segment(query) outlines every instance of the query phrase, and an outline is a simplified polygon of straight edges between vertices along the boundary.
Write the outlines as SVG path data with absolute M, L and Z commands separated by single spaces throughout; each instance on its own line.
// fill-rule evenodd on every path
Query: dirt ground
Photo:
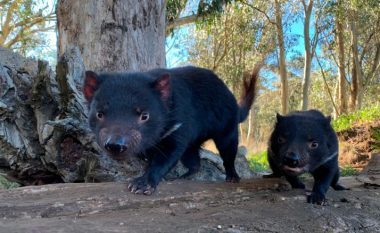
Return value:
M 32 186 L 0 191 L 0 232 L 123 232 L 229 232 L 233 233 L 242 232 L 380 232 L 380 190 L 374 186 L 366 186 L 354 177 L 342 178 L 341 183 L 352 189 L 347 191 L 338 191 L 329 190 L 326 205 L 322 206 L 307 204 L 304 190 L 290 190 L 289 185 L 282 179 L 264 179 L 260 178 L 245 180 L 238 184 L 233 184 L 221 182 L 200 182 L 180 180 L 172 182 L 163 182 L 154 195 L 150 196 L 135 195 L 128 192 L 124 183 L 58 184 L 39 186 Z M 310 189 L 311 181 L 307 184 Z
M 340 166 L 350 166 L 356 168 L 361 169 L 365 167 L 372 156 L 372 154 L 378 153 L 380 149 L 380 120 L 376 120 L 372 122 L 362 122 L 354 123 L 351 128 L 341 131 L 337 133 L 339 139 L 340 145 L 340 151 L 339 162 Z

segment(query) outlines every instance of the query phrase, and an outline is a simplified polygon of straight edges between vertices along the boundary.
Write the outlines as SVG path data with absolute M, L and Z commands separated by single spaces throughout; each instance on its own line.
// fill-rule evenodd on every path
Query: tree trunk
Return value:
M 346 93 L 347 89 L 346 88 L 345 67 L 345 60 L 344 41 L 342 17 L 341 14 L 337 14 L 336 23 L 337 32 L 338 54 L 339 77 L 339 104 L 340 102 L 339 110 L 339 114 L 342 114 L 347 112 L 347 98 Z
M 353 10 L 352 13 L 352 18 L 350 23 L 351 35 L 352 60 L 352 72 L 351 89 L 350 108 L 352 112 L 361 108 L 361 101 L 359 97 L 362 90 L 363 77 L 362 76 L 363 72 L 359 61 L 358 42 L 358 33 L 357 31 L 355 19 L 356 17 L 354 16 L 355 12 Z
M 302 110 L 306 110 L 308 109 L 309 101 L 309 92 L 311 81 L 311 69 L 312 53 L 310 39 L 310 19 L 312 11 L 313 5 L 313 0 L 309 0 L 308 6 L 307 4 L 306 6 L 305 0 L 301 0 L 304 7 L 304 37 L 305 55 L 304 74 L 304 78 L 302 84 L 303 88 L 302 99 Z
M 281 110 L 282 114 L 287 114 L 289 110 L 288 107 L 288 99 L 289 99 L 288 95 L 289 89 L 288 91 L 288 86 L 287 73 L 285 57 L 285 48 L 283 31 L 282 22 L 282 16 L 281 5 L 279 1 L 280 0 L 276 0 L 275 3 L 276 24 L 277 36 L 278 43 L 279 49 L 279 70 L 281 82 Z
M 136 1 L 132 0 L 116 0 L 112 1 L 102 0 L 95 1 L 91 0 L 59 0 L 57 8 L 58 30 L 58 42 L 59 56 L 63 55 L 66 49 L 70 45 L 74 45 L 79 47 L 86 69 L 98 71 L 146 70 L 152 68 L 161 67 L 165 67 L 165 1 L 161 0 L 157 1 L 145 0 Z
M 249 112 L 248 118 L 247 121 L 248 125 L 246 137 L 246 145 L 249 146 L 250 139 L 252 128 L 252 115 L 253 113 L 252 108 Z
M 335 104 L 339 103 L 339 95 L 340 85 L 340 81 L 338 80 L 335 85 L 334 88 L 333 100 Z M 335 108 L 334 107 L 333 115 L 334 120 L 336 118 L 340 115 L 340 106 L 339 106 Z

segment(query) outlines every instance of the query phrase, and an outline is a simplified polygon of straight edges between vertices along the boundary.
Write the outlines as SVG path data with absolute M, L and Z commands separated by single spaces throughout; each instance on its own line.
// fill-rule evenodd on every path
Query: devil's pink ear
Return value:
M 154 84 L 154 88 L 159 91 L 161 95 L 161 99 L 165 101 L 169 98 L 171 89 L 170 82 L 170 75 L 168 74 L 164 74 L 156 80 Z
M 92 99 L 94 94 L 98 88 L 99 86 L 99 80 L 98 76 L 95 72 L 91 71 L 86 71 L 85 74 L 85 78 L 83 88 L 83 93 L 85 97 L 88 102 L 91 102 Z

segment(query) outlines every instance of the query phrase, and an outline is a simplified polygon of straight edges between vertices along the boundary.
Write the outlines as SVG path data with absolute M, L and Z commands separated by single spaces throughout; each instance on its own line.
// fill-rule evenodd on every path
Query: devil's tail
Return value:
M 257 84 L 259 76 L 258 76 L 260 69 L 262 66 L 262 64 L 257 64 L 254 68 L 250 77 L 251 78 L 247 78 L 244 80 L 243 91 L 239 104 L 239 122 L 243 122 L 247 117 L 249 113 L 249 111 L 255 99 L 256 94 L 257 90 Z

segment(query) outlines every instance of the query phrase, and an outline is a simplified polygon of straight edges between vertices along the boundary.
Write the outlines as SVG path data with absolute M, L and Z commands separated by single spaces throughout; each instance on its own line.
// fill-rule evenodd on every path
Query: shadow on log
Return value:
M 87 106 L 81 90 L 85 69 L 79 50 L 75 47 L 70 47 L 58 61 L 56 73 L 43 61 L 36 61 L 24 58 L 0 47 L 0 167 L 10 169 L 12 177 L 25 184 L 41 184 L 61 182 L 85 182 L 124 181 L 143 172 L 146 162 L 132 156 L 121 162 L 117 162 L 103 155 L 87 125 Z M 199 180 L 224 180 L 224 169 L 220 157 L 204 149 L 201 153 L 202 161 L 202 170 L 192 179 Z M 243 148 L 239 148 L 236 164 L 237 169 L 242 178 L 250 178 L 256 175 L 250 170 L 245 155 L 247 151 Z M 185 173 L 186 169 L 179 164 L 168 174 L 168 178 L 173 179 Z

